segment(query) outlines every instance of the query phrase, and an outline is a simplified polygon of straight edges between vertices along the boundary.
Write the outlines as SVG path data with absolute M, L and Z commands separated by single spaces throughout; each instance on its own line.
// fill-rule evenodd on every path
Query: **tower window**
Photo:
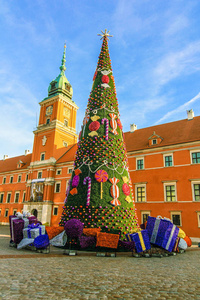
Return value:
M 64 122 L 64 124 L 67 128 L 68 126 L 68 120 L 65 119 Z
M 52 82 L 51 85 L 51 89 L 54 89 L 56 87 L 56 83 L 54 82 Z
M 45 159 L 45 153 L 41 153 L 41 161 L 44 161 Z
M 50 122 L 50 118 L 47 118 L 46 123 L 47 124 L 51 123 Z

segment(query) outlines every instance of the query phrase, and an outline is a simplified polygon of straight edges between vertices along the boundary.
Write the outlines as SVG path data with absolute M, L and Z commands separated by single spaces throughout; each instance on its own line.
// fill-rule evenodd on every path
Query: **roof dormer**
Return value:
M 162 142 L 163 138 L 155 133 L 155 130 L 152 135 L 148 138 L 149 142 L 149 146 L 153 146 L 158 145 Z
M 17 168 L 20 168 L 26 164 L 24 163 L 23 163 L 20 159 L 17 164 Z

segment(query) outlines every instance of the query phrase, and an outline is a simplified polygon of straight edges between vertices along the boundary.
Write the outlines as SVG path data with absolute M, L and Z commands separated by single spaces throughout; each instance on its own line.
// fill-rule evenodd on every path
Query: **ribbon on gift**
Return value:
M 143 237 L 141 232 L 138 232 L 138 236 L 141 244 L 142 250 L 145 251 L 146 249 L 145 243 L 144 242 Z
M 176 227 L 177 226 L 173 225 L 169 238 L 167 244 L 165 248 L 167 250 L 169 250 L 170 244 L 172 240 Z
M 34 229 L 39 228 L 39 235 L 41 235 L 42 234 L 40 224 L 38 223 L 36 224 L 32 224 L 28 225 L 27 234 L 29 239 L 30 237 L 31 239 L 31 230 Z

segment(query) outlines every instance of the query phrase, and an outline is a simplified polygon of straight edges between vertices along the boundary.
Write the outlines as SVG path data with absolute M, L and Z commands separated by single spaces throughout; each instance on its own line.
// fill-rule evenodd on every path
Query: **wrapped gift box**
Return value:
M 96 246 L 109 248 L 116 249 L 117 249 L 119 240 L 119 235 L 117 234 L 113 234 L 100 232 L 98 233 L 97 234 L 97 241 Z
M 149 237 L 147 230 L 141 230 L 143 231 L 134 234 L 130 234 L 132 241 L 136 242 L 135 243 L 135 246 L 136 250 L 138 253 L 151 249 L 151 247 Z
M 27 218 L 19 218 L 13 215 L 11 215 L 10 217 L 9 215 L 10 233 L 11 239 L 15 244 L 19 244 L 20 242 L 23 238 L 23 229 L 27 227 L 28 227 L 28 225 L 33 223 L 37 223 L 37 219 L 35 216 L 31 216 Z
M 176 238 L 177 238 L 179 232 L 179 228 L 173 224 L 170 220 L 158 218 L 150 217 L 148 217 L 146 229 L 149 235 L 150 241 L 151 243 L 161 247 L 169 251 L 171 253 L 173 249 L 176 242 Z
M 35 239 L 36 237 L 40 235 L 44 235 L 45 233 L 45 226 L 38 223 L 39 224 L 34 224 L 28 225 L 28 227 L 23 229 L 23 237 L 26 238 L 30 238 Z

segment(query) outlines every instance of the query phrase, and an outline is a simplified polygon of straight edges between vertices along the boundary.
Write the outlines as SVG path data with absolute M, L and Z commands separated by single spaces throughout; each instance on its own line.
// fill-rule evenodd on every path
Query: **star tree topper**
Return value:
M 105 36 L 106 38 L 107 36 L 108 40 L 110 39 L 108 37 L 113 37 L 113 35 L 109 35 L 109 31 L 110 32 L 109 30 L 108 32 L 106 28 L 104 33 L 101 29 L 102 34 L 98 34 L 99 37 L 100 35 L 102 40 Z

